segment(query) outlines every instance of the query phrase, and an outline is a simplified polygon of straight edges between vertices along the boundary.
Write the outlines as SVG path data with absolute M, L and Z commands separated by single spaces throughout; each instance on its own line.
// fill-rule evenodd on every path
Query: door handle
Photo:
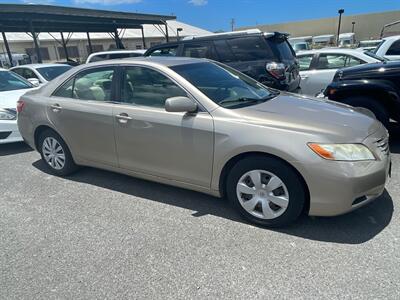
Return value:
M 57 112 L 61 111 L 62 107 L 58 104 L 54 104 L 50 106 L 53 112 Z
M 125 124 L 129 121 L 132 120 L 132 117 L 129 117 L 129 115 L 125 113 L 122 113 L 116 116 L 116 117 L 119 123 L 124 124 Z

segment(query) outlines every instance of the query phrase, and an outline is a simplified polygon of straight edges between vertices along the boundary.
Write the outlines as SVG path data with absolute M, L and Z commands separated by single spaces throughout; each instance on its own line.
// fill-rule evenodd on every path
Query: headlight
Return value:
M 5 109 L 0 109 L 0 120 L 15 120 L 17 115 L 12 112 Z
M 356 161 L 371 160 L 375 160 L 375 156 L 373 154 L 369 149 L 369 148 L 362 144 L 325 144 L 309 143 L 308 146 L 317 154 L 323 158 L 328 160 L 345 161 Z

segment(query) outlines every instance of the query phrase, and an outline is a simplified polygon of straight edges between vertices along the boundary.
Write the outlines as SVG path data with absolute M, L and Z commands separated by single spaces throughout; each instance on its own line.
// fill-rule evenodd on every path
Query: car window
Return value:
M 13 69 L 12 72 L 16 73 L 21 76 L 24 77 L 24 69 L 22 68 L 15 68 L 17 69 Z
M 119 59 L 131 57 L 135 57 L 142 56 L 141 54 L 137 53 L 113 53 L 109 54 L 108 60 L 109 59 Z
M 310 69 L 310 66 L 314 55 L 312 54 L 310 55 L 308 55 L 298 56 L 298 59 L 300 67 L 300 71 L 305 71 Z
M 245 38 L 228 39 L 227 42 L 231 49 L 237 61 L 252 61 L 256 60 L 269 59 L 274 57 L 273 52 L 265 41 L 259 37 L 243 37 Z
M 359 59 L 352 56 L 347 56 L 346 63 L 346 65 L 344 66 L 349 67 L 359 65 L 365 63 L 365 62 Z
M 336 69 L 345 67 L 346 63 L 346 60 L 347 56 L 343 54 L 320 54 L 319 57 L 316 69 Z
M 108 59 L 108 54 L 102 54 L 98 55 L 95 55 L 91 57 L 89 62 L 94 62 L 106 60 Z
M 400 55 L 400 40 L 398 40 L 394 42 L 387 51 L 386 54 L 387 55 Z
M 0 71 L 0 92 L 4 91 L 8 91 L 15 90 L 32 88 L 33 86 L 27 81 L 18 75 L 10 71 Z
M 153 51 L 148 55 L 150 56 L 176 56 L 177 54 L 177 52 L 178 46 L 174 46 L 170 47 L 166 47 L 157 49 Z
M 38 77 L 31 69 L 25 68 L 24 69 L 23 77 L 27 79 L 32 78 L 38 79 Z
M 133 104 L 144 106 L 164 108 L 166 99 L 178 96 L 187 96 L 187 93 L 178 86 L 171 80 L 164 75 L 154 70 L 143 67 L 126 67 L 125 69 L 121 93 L 121 98 L 123 102 Z
M 291 61 L 295 59 L 295 56 L 294 51 L 291 47 L 288 41 L 284 38 L 270 38 L 266 40 L 268 41 L 267 42 L 272 49 L 275 47 L 279 53 L 278 55 L 280 56 L 282 60 L 287 61 Z
M 57 77 L 66 72 L 72 68 L 71 66 L 65 66 L 59 65 L 61 66 L 42 67 L 35 69 L 48 81 L 49 81 Z
M 186 44 L 184 45 L 183 56 L 187 57 L 200 58 L 210 58 L 211 56 L 211 50 L 209 45 L 207 44 Z
M 235 58 L 230 48 L 230 47 L 225 40 L 216 40 L 214 41 L 213 41 L 216 51 L 218 55 L 219 59 L 220 62 L 227 63 L 231 62 L 235 60 Z
M 114 67 L 105 67 L 103 68 L 98 68 L 85 71 L 80 73 L 62 85 L 52 96 L 56 96 L 79 99 L 83 100 L 106 101 L 110 101 L 111 99 L 112 81 L 114 73 Z

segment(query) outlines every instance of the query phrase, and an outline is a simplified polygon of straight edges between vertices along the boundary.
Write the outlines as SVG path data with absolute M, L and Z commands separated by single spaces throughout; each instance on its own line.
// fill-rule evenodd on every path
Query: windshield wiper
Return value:
M 246 102 L 250 103 L 259 102 L 263 102 L 267 100 L 271 99 L 277 96 L 280 93 L 271 93 L 271 94 L 263 98 L 252 98 L 244 97 L 236 99 L 234 99 L 224 100 L 218 103 L 220 105 L 230 103 L 246 103 Z

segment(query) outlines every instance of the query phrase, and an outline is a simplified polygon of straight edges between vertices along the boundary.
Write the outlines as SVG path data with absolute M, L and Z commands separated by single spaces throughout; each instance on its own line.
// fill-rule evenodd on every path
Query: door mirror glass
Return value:
M 40 85 L 40 81 L 36 78 L 29 78 L 27 79 L 33 86 L 38 87 Z
M 189 98 L 187 97 L 179 96 L 177 97 L 172 97 L 167 99 L 165 103 L 165 110 L 169 112 L 185 112 L 192 113 L 197 111 L 198 107 L 196 103 Z

